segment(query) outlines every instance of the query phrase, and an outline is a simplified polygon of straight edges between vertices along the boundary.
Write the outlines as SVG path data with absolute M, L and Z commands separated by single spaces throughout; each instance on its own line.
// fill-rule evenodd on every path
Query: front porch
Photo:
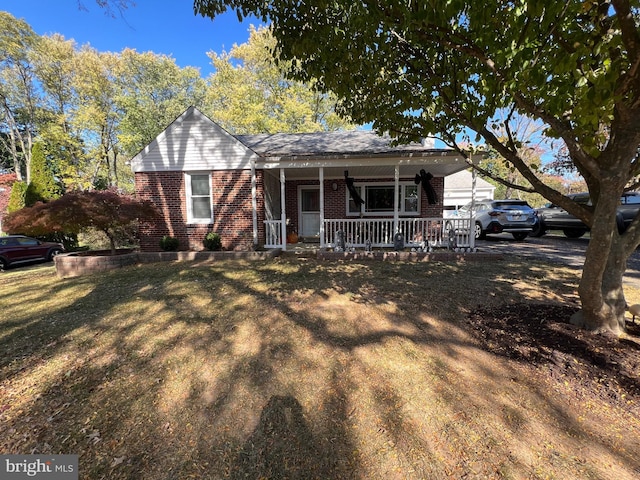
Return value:
M 301 149 L 307 137 L 299 138 L 301 145 L 283 147 L 269 144 L 274 138 L 260 138 L 261 142 L 255 144 L 256 148 L 270 148 L 268 156 L 252 164 L 252 196 L 254 216 L 254 244 L 270 248 L 288 249 L 289 234 L 316 241 L 321 250 L 350 251 L 354 249 L 391 248 L 398 250 L 430 251 L 435 248 L 460 249 L 474 249 L 473 218 L 445 218 L 443 214 L 444 178 L 467 167 L 469 163 L 459 154 L 451 150 L 440 150 L 424 145 L 399 147 L 358 145 L 329 145 L 313 154 Z M 366 135 L 367 142 L 371 143 L 380 138 Z M 339 154 L 322 152 L 336 152 L 342 150 L 346 152 Z M 280 156 L 281 148 L 288 154 Z M 290 155 L 299 150 L 306 153 Z M 256 194 L 260 188 L 262 195 Z

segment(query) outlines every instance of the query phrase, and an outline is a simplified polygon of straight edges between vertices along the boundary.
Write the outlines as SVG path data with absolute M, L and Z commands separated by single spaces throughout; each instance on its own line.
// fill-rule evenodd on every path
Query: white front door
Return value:
M 303 237 L 319 237 L 320 231 L 320 192 L 319 187 L 309 186 L 301 186 L 299 192 L 299 208 L 300 230 L 298 234 Z

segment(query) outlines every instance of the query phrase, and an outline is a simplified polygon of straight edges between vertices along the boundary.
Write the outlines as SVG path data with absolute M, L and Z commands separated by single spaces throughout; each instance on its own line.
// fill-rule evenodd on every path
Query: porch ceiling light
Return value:
M 333 182 L 332 185 L 332 189 L 333 191 L 337 191 L 338 187 L 337 183 L 335 182 Z

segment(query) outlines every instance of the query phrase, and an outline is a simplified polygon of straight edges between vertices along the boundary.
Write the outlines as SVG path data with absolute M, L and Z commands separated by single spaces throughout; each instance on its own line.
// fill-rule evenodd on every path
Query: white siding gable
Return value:
M 235 138 L 221 127 L 207 117 L 194 107 L 190 107 L 130 161 L 134 172 L 181 171 L 203 171 L 233 169 L 250 169 L 251 160 L 258 160 L 258 155 Z

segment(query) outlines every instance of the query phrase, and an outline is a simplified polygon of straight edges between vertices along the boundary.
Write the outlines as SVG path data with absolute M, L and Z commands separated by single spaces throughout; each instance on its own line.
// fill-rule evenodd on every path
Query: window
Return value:
M 365 211 L 368 213 L 393 212 L 394 208 L 394 186 L 379 186 L 365 186 Z
M 628 195 L 623 196 L 623 202 L 621 203 L 628 204 L 640 204 L 640 195 L 630 194 Z
M 404 208 L 400 209 L 406 213 L 419 213 L 419 194 L 418 185 L 406 185 L 402 186 L 404 194 Z
M 371 184 L 354 185 L 354 187 L 364 201 L 364 205 L 360 206 L 355 204 L 348 192 L 348 203 L 347 214 L 352 216 L 361 214 L 366 215 L 378 215 L 393 214 L 394 210 L 394 193 L 395 189 L 393 184 L 375 183 Z M 398 199 L 398 205 L 399 213 L 407 215 L 419 215 L 420 193 L 417 184 L 399 184 Z
M 24 237 L 25 238 L 19 237 L 18 240 L 18 244 L 21 246 L 32 246 L 37 245 L 39 244 L 38 240 L 32 238 Z
M 190 223 L 212 223 L 213 218 L 212 211 L 211 188 L 211 179 L 209 173 L 194 173 L 185 175 L 186 192 L 187 202 L 187 221 Z
M 346 212 L 350 215 L 357 215 L 361 213 L 361 209 L 360 205 L 356 205 L 356 204 L 351 197 L 347 189 L 348 205 L 348 212 Z M 354 186 L 354 188 L 361 197 L 363 196 L 362 189 L 360 186 Z

